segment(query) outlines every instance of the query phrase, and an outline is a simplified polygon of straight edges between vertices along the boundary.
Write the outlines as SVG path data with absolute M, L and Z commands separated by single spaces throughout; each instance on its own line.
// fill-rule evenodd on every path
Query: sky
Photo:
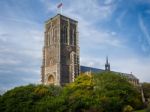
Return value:
M 78 21 L 79 40 L 80 50 L 80 64 L 82 65 L 94 67 L 104 69 L 105 61 L 107 55 L 111 66 L 111 70 L 126 73 L 132 73 L 143 82 L 150 82 L 150 15 L 150 0 L 63 0 L 62 14 Z M 40 74 L 41 70 L 42 58 L 42 50 L 44 43 L 44 27 L 45 21 L 54 16 L 61 10 L 56 9 L 61 0 L 0 0 L 0 91 L 2 91 L 13 88 L 19 86 L 29 84 L 39 84 L 41 79 L 41 75 Z

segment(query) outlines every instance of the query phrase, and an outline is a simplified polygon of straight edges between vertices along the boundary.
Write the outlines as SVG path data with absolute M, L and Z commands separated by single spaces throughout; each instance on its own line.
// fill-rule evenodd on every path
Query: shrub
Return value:
M 124 107 L 123 112 L 133 112 L 133 110 L 132 106 L 128 105 Z
M 150 105 L 149 103 L 147 110 L 146 108 L 146 112 L 150 112 Z

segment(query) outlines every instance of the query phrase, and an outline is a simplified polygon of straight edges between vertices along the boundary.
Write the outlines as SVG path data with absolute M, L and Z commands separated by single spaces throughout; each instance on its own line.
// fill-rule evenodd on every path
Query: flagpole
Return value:
M 61 10 L 60 13 L 62 16 L 62 7 L 64 6 L 61 6 Z M 61 4 L 62 2 L 62 0 L 61 0 Z
M 61 0 L 57 7 L 57 11 L 59 12 L 56 12 L 62 14 L 62 7 L 63 5 L 62 0 Z

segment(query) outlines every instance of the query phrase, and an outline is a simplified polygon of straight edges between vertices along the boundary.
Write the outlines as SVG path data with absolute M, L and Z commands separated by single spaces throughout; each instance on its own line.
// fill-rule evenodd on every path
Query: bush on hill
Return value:
M 0 97 L 0 111 L 3 112 L 56 112 L 119 112 L 123 111 L 123 109 L 129 105 L 131 106 L 129 107 L 136 109 L 141 108 L 142 105 L 141 98 L 140 94 L 137 88 L 136 88 L 127 81 L 126 78 L 120 76 L 110 72 L 104 72 L 104 73 L 89 75 L 81 75 L 77 78 L 76 78 L 75 82 L 69 84 L 64 87 L 52 86 L 36 85 L 32 85 L 17 87 L 11 90 L 10 90 Z

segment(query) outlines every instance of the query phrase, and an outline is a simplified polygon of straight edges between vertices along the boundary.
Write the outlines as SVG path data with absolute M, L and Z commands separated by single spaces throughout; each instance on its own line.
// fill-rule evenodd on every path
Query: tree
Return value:
M 144 91 L 144 96 L 148 102 L 148 98 L 150 101 L 150 83 L 142 83 L 143 93 Z
M 130 105 L 134 108 L 136 109 L 141 108 L 142 103 L 141 98 L 140 91 L 139 93 L 138 88 L 134 87 L 133 85 L 129 83 L 125 77 L 118 75 L 112 72 L 102 72 L 104 73 L 96 74 L 94 75 L 95 87 L 95 92 L 97 95 L 97 99 L 98 99 L 103 103 L 101 104 L 104 109 L 109 112 L 109 111 L 114 112 L 121 112 L 124 106 L 126 105 Z
M 149 104 L 146 110 L 146 112 L 150 112 L 150 104 Z
M 94 98 L 94 90 L 93 92 L 94 84 L 92 78 L 94 76 L 90 75 L 88 75 L 82 74 L 84 75 L 80 75 L 77 79 L 76 77 L 75 82 L 72 83 L 67 85 L 68 86 L 64 87 L 64 93 L 66 97 L 67 95 L 68 103 L 67 102 L 69 109 L 68 111 L 74 112 L 79 111 L 86 111 L 90 109 L 94 110 L 93 111 L 97 109 L 93 108 L 95 99 Z
M 3 112 L 34 112 L 39 108 L 38 106 L 40 106 L 41 109 L 43 105 L 42 105 L 38 105 L 43 103 L 40 103 L 48 98 L 51 99 L 55 97 L 59 94 L 61 90 L 60 87 L 49 86 L 39 85 L 26 85 L 28 86 L 23 86 L 17 87 L 5 93 L 2 97 L 0 101 L 0 104 L 2 104 L 2 106 L 0 106 L 0 110 L 3 110 Z

